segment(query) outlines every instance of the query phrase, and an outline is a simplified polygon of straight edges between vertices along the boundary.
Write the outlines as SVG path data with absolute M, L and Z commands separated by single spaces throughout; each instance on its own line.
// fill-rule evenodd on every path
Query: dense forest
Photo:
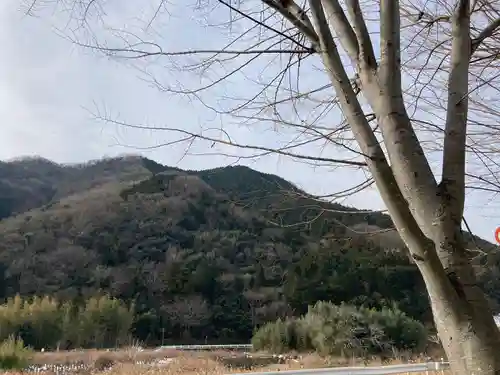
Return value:
M 131 329 L 135 338 L 152 345 L 164 342 L 248 342 L 254 330 L 268 322 L 304 314 L 310 306 L 321 300 L 366 307 L 397 306 L 408 315 L 428 325 L 432 325 L 428 302 L 421 277 L 405 250 L 388 216 L 380 213 L 370 213 L 315 199 L 283 179 L 240 166 L 200 171 L 186 171 L 161 165 L 136 155 L 95 161 L 80 165 L 60 165 L 41 158 L 25 158 L 0 164 L 0 300 L 6 301 L 17 294 L 24 297 L 49 296 L 76 306 L 85 304 L 91 298 L 107 295 L 135 308 Z M 473 253 L 481 283 L 491 298 L 492 305 L 497 312 L 500 300 L 498 247 L 466 233 Z

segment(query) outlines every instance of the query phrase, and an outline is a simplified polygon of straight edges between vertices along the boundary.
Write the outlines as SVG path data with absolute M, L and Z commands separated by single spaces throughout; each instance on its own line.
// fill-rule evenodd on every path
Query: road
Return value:
M 425 372 L 430 374 L 433 372 L 439 372 L 448 369 L 449 365 L 445 362 L 431 362 L 427 363 L 407 364 L 389 365 L 391 366 L 364 367 L 344 367 L 330 368 L 308 369 L 285 371 L 278 371 L 264 372 L 248 373 L 244 375 L 379 375 L 400 374 L 404 374 L 420 372 Z M 234 374 L 226 374 L 230 375 Z

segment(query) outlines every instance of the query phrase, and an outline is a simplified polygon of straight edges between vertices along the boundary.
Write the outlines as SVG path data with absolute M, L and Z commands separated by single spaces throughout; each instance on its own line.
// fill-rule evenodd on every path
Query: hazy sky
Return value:
M 237 160 L 221 155 L 214 155 L 220 148 L 211 149 L 208 143 L 195 144 L 191 153 L 206 153 L 202 156 L 185 155 L 186 144 L 145 150 L 137 149 L 164 143 L 173 139 L 171 134 L 146 131 L 133 131 L 96 121 L 88 110 L 106 109 L 106 114 L 120 115 L 120 119 L 139 124 L 154 124 L 196 131 L 202 128 L 226 126 L 232 139 L 242 143 L 269 146 L 287 143 L 293 135 L 258 126 L 238 126 L 234 119 L 224 122 L 199 102 L 163 93 L 140 77 L 140 72 L 120 63 L 83 50 L 61 37 L 53 28 L 54 24 L 61 26 L 68 17 L 63 14 L 47 15 L 43 10 L 39 18 L 25 17 L 19 8 L 20 0 L 2 0 L 0 4 L 0 43 L 2 50 L 0 63 L 0 160 L 27 155 L 39 155 L 58 162 L 70 163 L 127 153 L 141 153 L 162 163 L 188 169 L 203 169 L 237 162 L 261 171 L 277 174 L 295 183 L 308 192 L 316 194 L 326 194 L 344 189 L 361 180 L 361 175 L 353 170 L 328 168 L 318 168 L 283 157 L 269 156 L 256 159 Z M 227 27 L 209 28 L 188 17 L 171 17 L 167 25 L 161 25 L 161 41 L 176 51 L 185 48 L 209 48 L 215 46 Z M 466 217 L 475 233 L 492 242 L 494 229 L 500 225 L 500 213 L 498 203 L 488 201 L 488 197 L 475 194 L 468 198 Z M 337 202 L 367 209 L 384 209 L 376 190 L 370 189 Z M 174 82 L 180 81 L 198 86 L 204 82 L 195 74 L 188 75 L 170 71 L 166 72 L 169 68 L 155 65 L 154 72 L 160 72 L 162 81 Z M 244 91 L 249 83 L 241 77 L 228 86 L 221 86 L 217 94 L 236 96 Z M 112 15 L 120 26 L 131 19 L 130 15 L 138 12 L 139 8 L 127 7 L 132 2 L 120 0 L 120 12 Z M 338 150 L 315 149 L 308 145 L 307 153 L 341 158 Z M 306 78 L 312 82 L 321 77 L 312 70 Z M 244 154 L 249 152 L 224 148 L 224 152 Z M 143 5 L 139 11 L 147 13 L 152 10 Z M 122 145 L 131 145 L 137 148 L 129 148 Z

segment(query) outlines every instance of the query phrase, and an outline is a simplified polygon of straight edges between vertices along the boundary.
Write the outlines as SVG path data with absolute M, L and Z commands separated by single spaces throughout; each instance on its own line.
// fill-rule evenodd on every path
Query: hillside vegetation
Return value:
M 270 321 L 305 314 L 310 306 L 321 300 L 367 307 L 397 306 L 408 315 L 429 325 L 431 320 L 428 302 L 421 277 L 406 252 L 388 216 L 378 213 L 367 213 L 351 208 L 316 200 L 283 179 L 240 166 L 201 171 L 185 171 L 161 165 L 151 160 L 135 156 L 105 159 L 81 165 L 59 165 L 43 159 L 32 158 L 0 163 L 0 299 L 5 301 L 10 297 L 48 296 L 82 306 L 90 299 L 105 294 L 134 306 L 135 314 L 131 329 L 135 338 L 154 344 L 162 342 L 248 342 L 254 329 Z M 488 242 L 468 235 L 471 250 L 480 247 L 485 254 L 475 258 L 482 283 L 491 297 L 493 306 L 500 302 L 498 249 Z

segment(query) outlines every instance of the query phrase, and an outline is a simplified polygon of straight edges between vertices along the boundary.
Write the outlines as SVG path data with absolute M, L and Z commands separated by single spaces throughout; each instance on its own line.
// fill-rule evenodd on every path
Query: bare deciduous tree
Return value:
M 107 122 L 133 129 L 151 129 L 175 134 L 178 138 L 153 147 L 167 146 L 177 142 L 205 141 L 218 152 L 241 159 L 275 153 L 318 166 L 354 168 L 372 176 L 343 194 L 359 191 L 374 182 L 400 235 L 421 272 L 428 291 L 438 332 L 455 374 L 500 374 L 500 336 L 483 292 L 479 288 L 462 232 L 465 197 L 468 188 L 495 193 L 500 189 L 498 161 L 499 111 L 495 103 L 499 79 L 498 58 L 499 52 L 500 2 L 481 0 L 428 1 L 382 0 L 375 2 L 352 0 L 251 0 L 234 3 L 218 0 L 199 2 L 191 9 L 187 3 L 177 6 L 196 15 L 206 28 L 220 31 L 221 38 L 205 49 L 187 49 L 176 52 L 156 34 L 145 32 L 174 5 L 160 0 L 140 33 L 131 29 L 113 29 L 104 42 L 89 30 L 111 21 L 99 0 L 61 0 L 60 5 L 69 10 L 81 33 L 72 41 L 113 57 L 135 62 L 159 90 L 195 98 L 218 116 L 244 124 L 276 127 L 282 145 L 248 144 L 232 139 L 226 129 L 193 131 L 182 128 L 128 123 L 101 112 L 96 115 Z M 194 89 L 165 82 L 165 62 L 158 70 L 139 61 L 168 61 L 168 68 L 189 82 L 186 73 L 203 72 L 201 81 Z M 236 76 L 248 78 L 248 88 L 232 81 Z M 38 4 L 28 3 L 29 13 Z M 226 151 L 231 148 L 239 150 L 235 155 Z M 261 70 L 248 70 L 255 64 Z
M 211 315 L 207 302 L 199 295 L 193 295 L 191 296 L 185 296 L 182 298 L 176 298 L 170 305 L 163 306 L 162 310 L 166 315 L 173 325 L 177 325 L 187 332 L 192 328 L 201 326 L 209 320 Z

